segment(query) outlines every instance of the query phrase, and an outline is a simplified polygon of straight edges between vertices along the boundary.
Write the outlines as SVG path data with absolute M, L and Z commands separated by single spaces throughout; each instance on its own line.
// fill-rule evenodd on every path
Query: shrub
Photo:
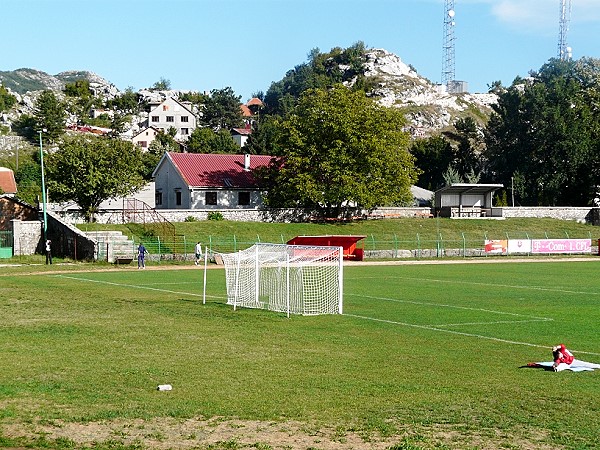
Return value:
M 191 216 L 187 216 L 184 220 L 184 222 L 195 222 L 198 220 L 195 217 Z
M 218 212 L 209 212 L 207 216 L 207 219 L 210 220 L 220 221 L 224 220 L 222 213 L 217 211 Z

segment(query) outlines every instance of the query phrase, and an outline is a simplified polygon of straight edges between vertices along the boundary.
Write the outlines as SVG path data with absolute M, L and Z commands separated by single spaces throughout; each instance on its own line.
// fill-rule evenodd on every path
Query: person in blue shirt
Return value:
M 145 257 L 146 253 L 148 253 L 146 249 L 142 243 L 140 243 L 138 247 L 138 269 L 145 269 Z

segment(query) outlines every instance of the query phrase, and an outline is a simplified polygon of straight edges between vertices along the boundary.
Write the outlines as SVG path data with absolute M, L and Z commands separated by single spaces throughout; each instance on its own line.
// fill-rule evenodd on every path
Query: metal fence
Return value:
M 487 234 L 479 235 L 461 233 L 460 235 L 447 238 L 440 233 L 435 237 L 424 237 L 418 234 L 411 239 L 401 238 L 396 235 L 384 236 L 369 235 L 357 244 L 364 249 L 365 259 L 372 259 L 459 257 L 488 256 L 485 251 L 485 241 L 489 239 L 591 239 L 595 243 L 590 231 L 587 235 L 569 236 L 566 232 L 564 236 L 549 235 L 545 233 L 536 233 L 520 232 L 496 236 L 488 237 Z M 179 235 L 174 241 L 164 241 L 159 238 L 148 238 L 141 241 L 148 251 L 151 260 L 192 260 L 194 256 L 194 249 L 197 241 Z M 249 247 L 258 242 L 285 243 L 294 237 L 281 235 L 276 239 L 265 239 L 258 234 L 255 239 L 242 239 L 233 235 L 225 238 L 221 237 L 207 236 L 202 242 L 202 246 L 211 254 L 217 252 L 227 253 L 240 251 Z M 139 243 L 138 240 L 134 245 L 133 254 Z

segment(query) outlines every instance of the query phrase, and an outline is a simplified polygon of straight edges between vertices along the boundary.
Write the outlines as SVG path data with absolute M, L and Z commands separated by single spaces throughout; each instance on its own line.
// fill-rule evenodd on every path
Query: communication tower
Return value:
M 570 60 L 572 57 L 572 49 L 567 44 L 567 35 L 569 30 L 569 26 L 571 13 L 571 0 L 560 0 L 559 40 L 558 45 L 558 58 L 561 60 Z
M 442 76 L 442 84 L 451 92 L 455 79 L 455 37 L 454 33 L 455 23 L 455 19 L 454 0 L 445 0 L 444 17 L 444 25 L 443 30 L 444 34 L 443 47 Z

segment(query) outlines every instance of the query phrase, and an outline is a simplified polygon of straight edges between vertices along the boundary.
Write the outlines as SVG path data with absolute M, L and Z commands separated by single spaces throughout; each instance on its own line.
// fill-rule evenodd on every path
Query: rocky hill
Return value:
M 12 71 L 0 71 L 0 82 L 2 83 L 14 93 L 22 95 L 32 91 L 49 90 L 59 91 L 63 90 L 66 84 L 83 79 L 88 80 L 92 89 L 98 89 L 102 91 L 118 93 L 118 89 L 111 83 L 94 73 L 87 71 L 68 71 L 62 72 L 56 75 L 51 75 L 45 72 L 34 69 L 23 68 Z
M 440 86 L 419 75 L 413 68 L 402 61 L 400 57 L 383 49 L 372 49 L 367 52 L 366 76 L 373 79 L 377 82 L 377 86 L 371 93 L 381 105 L 398 107 L 404 110 L 409 120 L 411 131 L 415 136 L 429 135 L 434 132 L 439 131 L 451 126 L 457 119 L 470 116 L 483 125 L 491 112 L 491 106 L 497 102 L 497 95 L 490 93 L 473 94 L 469 93 L 450 94 Z
M 468 116 L 473 117 L 481 126 L 485 123 L 497 98 L 495 94 L 473 94 L 467 93 L 451 94 L 419 74 L 409 65 L 403 62 L 400 57 L 383 49 L 369 49 L 366 53 L 365 76 L 374 80 L 376 87 L 370 94 L 382 105 L 401 108 L 406 114 L 409 124 L 407 128 L 414 137 L 427 136 L 451 127 L 456 120 Z M 60 92 L 64 89 L 66 83 L 71 83 L 80 79 L 87 79 L 94 93 L 108 100 L 119 94 L 119 90 L 111 83 L 95 73 L 87 71 L 67 71 L 54 75 L 32 69 L 19 69 L 14 71 L 0 71 L 0 81 L 17 95 L 20 106 L 17 113 L 31 113 L 35 98 L 43 90 L 48 89 Z M 140 89 L 139 94 L 148 101 L 160 101 L 168 96 L 177 95 L 181 91 L 159 92 Z

